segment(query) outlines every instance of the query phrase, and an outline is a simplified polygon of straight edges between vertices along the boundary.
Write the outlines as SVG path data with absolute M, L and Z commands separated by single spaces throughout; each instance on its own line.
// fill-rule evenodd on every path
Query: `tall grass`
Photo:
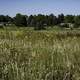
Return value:
M 13 31 L 3 30 L 0 31 L 0 80 L 80 80 L 80 32 L 78 31 L 53 31 L 27 31 L 23 29 L 22 30 L 18 31 L 20 30 Z

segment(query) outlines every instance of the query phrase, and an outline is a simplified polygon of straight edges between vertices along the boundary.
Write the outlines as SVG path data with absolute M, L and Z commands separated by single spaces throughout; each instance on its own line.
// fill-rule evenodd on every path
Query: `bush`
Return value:
M 46 30 L 46 28 L 44 27 L 40 27 L 36 26 L 38 27 L 34 27 L 34 30 Z
M 74 24 L 74 28 L 79 28 L 80 25 L 78 24 Z
M 43 27 L 45 26 L 39 23 L 38 22 L 34 28 L 34 30 L 45 30 L 47 28 Z
M 67 23 L 64 23 L 59 25 L 61 28 L 69 28 L 69 25 Z

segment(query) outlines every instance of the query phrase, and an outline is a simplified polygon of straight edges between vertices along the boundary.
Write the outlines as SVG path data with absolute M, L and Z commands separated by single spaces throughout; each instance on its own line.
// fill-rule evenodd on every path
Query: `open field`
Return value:
M 14 29 L 16 30 L 4 29 L 0 30 L 0 80 L 80 80 L 80 31 L 78 30 L 62 30 L 44 31 L 39 31 L 27 30 L 23 28 L 21 29 Z

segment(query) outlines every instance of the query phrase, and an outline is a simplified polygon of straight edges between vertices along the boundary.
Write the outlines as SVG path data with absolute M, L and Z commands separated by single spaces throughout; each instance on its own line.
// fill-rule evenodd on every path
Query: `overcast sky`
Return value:
M 80 14 L 80 0 L 0 0 L 0 14 L 8 15 L 11 16 L 15 16 L 17 12 L 18 13 L 27 14 L 28 15 L 33 14 L 37 14 L 41 13 L 44 14 L 48 14 L 52 13 L 56 15 L 61 13 L 68 14 L 77 14 L 75 15 Z

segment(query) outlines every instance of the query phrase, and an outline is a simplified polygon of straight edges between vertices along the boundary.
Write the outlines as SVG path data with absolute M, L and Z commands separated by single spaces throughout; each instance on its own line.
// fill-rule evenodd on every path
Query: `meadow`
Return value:
M 24 28 L 17 29 L 17 28 L 12 29 L 8 28 L 10 29 L 0 29 L 0 80 L 80 80 L 80 31 L 78 30 L 47 30 L 37 31 L 31 30 Z

